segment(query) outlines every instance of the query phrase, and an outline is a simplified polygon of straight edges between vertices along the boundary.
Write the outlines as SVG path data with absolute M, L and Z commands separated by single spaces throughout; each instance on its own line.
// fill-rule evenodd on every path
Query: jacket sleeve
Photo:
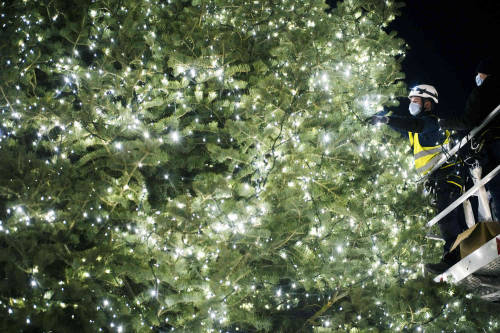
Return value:
M 388 125 L 397 131 L 402 132 L 412 132 L 419 133 L 423 132 L 426 125 L 426 121 L 420 118 L 413 117 L 411 118 L 392 115 L 388 117 Z
M 443 129 L 464 130 L 468 130 L 473 128 L 479 125 L 481 121 L 480 102 L 480 90 L 476 87 L 471 93 L 467 99 L 465 109 L 463 113 L 457 116 L 444 119 L 440 120 L 439 124 Z

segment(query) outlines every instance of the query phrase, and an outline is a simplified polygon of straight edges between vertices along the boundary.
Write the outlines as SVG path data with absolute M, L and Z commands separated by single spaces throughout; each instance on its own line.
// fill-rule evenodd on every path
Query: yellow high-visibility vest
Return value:
M 418 133 L 408 132 L 409 136 L 410 144 L 413 148 L 413 152 L 414 156 L 415 166 L 418 172 L 424 175 L 432 169 L 435 164 L 437 164 L 440 158 L 439 154 L 444 150 L 449 150 L 450 132 L 446 130 L 445 132 L 446 136 L 445 140 L 442 144 L 434 146 L 429 147 L 425 147 L 420 144 L 419 140 Z

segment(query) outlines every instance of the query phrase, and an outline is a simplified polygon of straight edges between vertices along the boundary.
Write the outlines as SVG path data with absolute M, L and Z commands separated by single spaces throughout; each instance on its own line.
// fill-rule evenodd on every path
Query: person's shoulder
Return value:
M 482 85 L 474 88 L 470 95 L 474 97 L 472 98 L 477 98 L 482 100 L 484 98 L 500 98 L 500 78 L 496 76 L 488 76 L 484 81 Z
M 420 118 L 421 121 L 423 121 L 424 131 L 428 132 L 429 131 L 434 131 L 439 129 L 439 125 L 438 120 L 439 118 L 433 113 L 429 113 L 431 114 L 426 114 L 421 117 Z
M 499 74 L 495 74 L 493 75 L 489 75 L 487 78 L 487 80 L 493 81 L 494 82 L 498 82 L 496 83 L 500 82 L 500 76 Z
M 477 87 L 479 91 L 482 91 L 487 90 L 492 88 L 495 89 L 499 89 L 500 87 L 500 77 L 497 75 L 491 75 L 486 78 L 481 86 Z
M 475 86 L 471 91 L 468 96 L 467 100 L 468 102 L 472 102 L 478 99 L 483 92 L 484 88 L 484 84 L 480 86 Z
M 428 112 L 419 118 L 425 121 L 432 121 L 430 122 L 438 121 L 439 117 L 433 112 L 434 113 L 428 113 Z

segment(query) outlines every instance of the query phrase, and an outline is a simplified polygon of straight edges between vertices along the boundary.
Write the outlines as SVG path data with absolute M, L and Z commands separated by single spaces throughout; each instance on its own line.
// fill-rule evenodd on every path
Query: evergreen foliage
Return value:
M 498 329 L 497 310 L 446 285 L 436 285 L 422 277 L 422 260 L 439 256 L 440 247 L 425 241 L 423 225 L 433 213 L 417 184 L 406 142 L 386 128 L 367 127 L 362 120 L 383 107 L 397 106 L 397 98 L 407 93 L 399 66 L 404 57 L 404 42 L 386 29 L 402 5 L 389 0 L 346 0 L 329 12 L 323 1 L 215 0 L 137 0 L 25 1 L 0 1 L 0 105 L 1 111 L 0 178 L 0 330 L 7 332 L 198 332 L 286 332 L 387 331 L 423 328 L 450 330 Z

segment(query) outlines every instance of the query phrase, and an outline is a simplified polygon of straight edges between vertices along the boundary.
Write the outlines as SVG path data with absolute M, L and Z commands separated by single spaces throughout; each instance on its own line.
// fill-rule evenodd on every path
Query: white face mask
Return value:
M 414 116 L 418 115 L 421 111 L 422 110 L 422 106 L 420 104 L 411 102 L 409 105 L 409 110 L 410 114 Z
M 480 77 L 479 72 L 475 78 L 475 79 L 477 86 L 479 86 L 483 83 L 483 79 Z

